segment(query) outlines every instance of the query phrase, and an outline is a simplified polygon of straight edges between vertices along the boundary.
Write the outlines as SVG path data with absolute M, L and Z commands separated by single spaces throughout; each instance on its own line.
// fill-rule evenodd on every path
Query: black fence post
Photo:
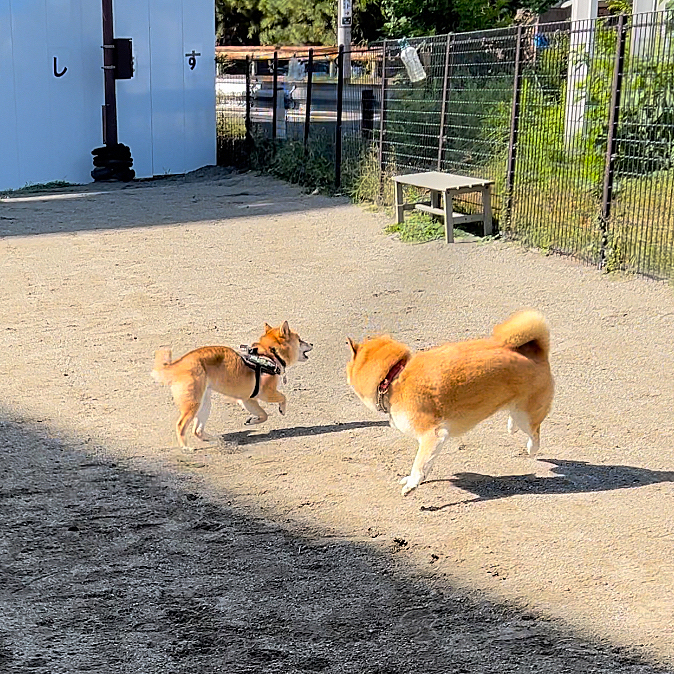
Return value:
M 307 75 L 306 98 L 305 123 L 304 128 L 304 151 L 306 156 L 308 152 L 308 144 L 310 131 L 311 119 L 312 86 L 313 74 L 313 62 L 314 52 L 313 48 L 310 48 L 308 54 Z
M 106 146 L 118 144 L 117 106 L 116 101 L 115 62 L 114 30 L 113 17 L 113 0 L 103 0 L 102 5 L 103 62 L 104 76 L 103 136 L 103 141 Z
M 252 96 L 251 97 L 252 89 L 252 79 L 251 75 L 252 61 L 251 56 L 247 54 L 246 59 L 246 99 L 245 122 L 245 135 L 246 145 L 250 148 L 252 139 L 251 122 Z
M 340 45 L 338 55 L 338 70 L 336 123 L 335 138 L 335 186 L 338 190 L 341 185 L 342 141 L 342 116 L 343 98 L 344 76 L 344 45 Z
M 453 55 L 452 47 L 453 45 L 453 34 L 448 34 L 447 37 L 444 70 L 443 88 L 440 121 L 437 166 L 437 171 L 441 170 L 444 146 L 445 120 L 448 100 L 449 82 L 450 54 Z
M 603 267 L 605 263 L 606 250 L 608 245 L 608 235 L 611 212 L 614 182 L 616 152 L 617 148 L 617 134 L 619 122 L 625 54 L 627 32 L 626 15 L 621 13 L 618 18 L 617 33 L 617 40 L 612 82 L 607 141 L 607 148 L 604 173 L 601 219 L 600 226 L 602 237 L 601 241 L 599 267 Z
M 361 130 L 362 136 L 365 141 L 371 140 L 373 131 L 374 113 L 375 104 L 374 93 L 373 89 L 363 89 L 361 93 Z
M 379 192 L 381 197 L 383 190 L 384 169 L 383 148 L 385 123 L 386 101 L 386 69 L 387 65 L 386 60 L 386 39 L 384 38 L 382 50 L 382 64 L 380 102 L 380 114 L 379 137 L 378 158 L 380 185 Z
M 277 96 L 278 74 L 278 52 L 275 50 L 273 57 L 272 105 L 272 140 L 275 141 L 277 136 Z
M 517 145 L 519 125 L 521 85 L 522 55 L 523 29 L 522 25 L 518 25 L 517 32 L 514 71 L 514 82 L 511 115 L 510 134 L 509 138 L 506 181 L 506 206 L 505 210 L 507 227 L 511 227 L 512 222 L 513 193 L 515 176 Z

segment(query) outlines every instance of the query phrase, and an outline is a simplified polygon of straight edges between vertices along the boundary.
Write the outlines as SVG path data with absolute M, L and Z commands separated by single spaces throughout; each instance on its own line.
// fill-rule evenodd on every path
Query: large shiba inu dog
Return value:
M 313 345 L 302 340 L 297 333 L 293 332 L 286 321 L 278 329 L 265 324 L 262 337 L 248 349 L 248 355 L 243 355 L 226 346 L 207 346 L 196 349 L 172 362 L 171 349 L 163 348 L 155 352 L 155 363 L 152 375 L 156 381 L 170 385 L 175 402 L 181 412 L 175 428 L 181 447 L 186 447 L 185 436 L 189 424 L 193 421 L 193 432 L 196 437 L 203 440 L 211 439 L 203 432 L 210 413 L 212 390 L 222 394 L 231 402 L 236 402 L 251 415 L 245 423 L 251 425 L 265 422 L 268 416 L 257 400 L 279 404 L 279 413 L 286 414 L 286 398 L 277 388 L 278 378 L 290 367 L 299 362 L 306 362 Z
M 539 450 L 541 424 L 550 410 L 553 397 L 554 383 L 549 364 L 549 331 L 543 316 L 534 311 L 521 311 L 494 328 L 492 336 L 484 339 L 445 344 L 426 351 L 413 354 L 407 346 L 387 336 L 375 337 L 360 344 L 348 339 L 353 355 L 347 366 L 347 380 L 363 403 L 372 410 L 389 413 L 392 427 L 417 439 L 419 446 L 410 474 L 401 480 L 403 496 L 416 488 L 428 475 L 445 440 L 451 436 L 460 436 L 502 408 L 509 409 L 508 429 L 512 434 L 519 428 L 528 436 L 527 451 L 532 456 Z

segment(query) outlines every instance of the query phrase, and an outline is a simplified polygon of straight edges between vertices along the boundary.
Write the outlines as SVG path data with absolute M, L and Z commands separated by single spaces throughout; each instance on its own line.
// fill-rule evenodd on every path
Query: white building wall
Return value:
M 15 98 L 14 69 L 6 66 L 13 63 L 13 51 L 10 0 L 0 0 L 0 64 L 5 64 L 5 67 L 0 67 L 0 128 L 2 132 L 0 136 L 0 190 L 20 185 L 19 171 L 19 157 Z
M 104 102 L 102 60 L 102 25 L 100 0 L 0 0 L 0 65 L 0 85 L 0 190 L 20 187 L 26 184 L 59 180 L 81 183 L 91 182 L 92 149 L 102 144 L 101 106 Z M 117 81 L 119 141 L 130 146 L 137 177 L 186 172 L 216 162 L 214 34 L 214 0 L 114 0 L 115 37 L 132 38 L 135 63 L 134 78 Z M 197 52 L 195 68 L 190 70 L 188 53 Z M 54 75 L 54 56 L 59 73 L 68 68 L 60 78 Z
M 195 2 L 191 0 L 115 0 L 115 37 L 132 37 L 135 66 L 134 79 L 117 82 L 119 140 L 131 147 L 137 177 L 181 173 L 216 163 L 215 98 L 215 61 L 214 6 L 212 2 Z M 197 53 L 195 68 L 190 70 L 188 54 Z
M 31 158 L 31 170 L 26 172 L 25 182 L 34 181 L 31 177 L 42 164 L 43 155 L 51 154 L 49 165 L 49 172 L 35 182 L 49 181 L 49 174 L 53 174 L 58 179 L 81 183 L 91 181 L 92 159 L 90 151 L 102 142 L 102 108 L 104 98 L 101 86 L 102 73 L 100 69 L 102 28 L 100 8 L 96 11 L 90 11 L 92 3 L 87 0 L 46 0 L 46 29 L 48 58 L 51 57 L 52 73 L 47 72 L 47 100 L 35 108 L 35 122 L 47 126 L 49 135 L 46 147 Z M 58 78 L 54 76 L 53 56 L 57 57 L 57 69 L 67 68 L 65 74 Z M 50 154 L 47 148 L 53 148 Z
M 28 183 L 62 180 L 73 182 L 90 182 L 91 160 L 90 151 L 100 137 L 100 107 L 102 99 L 96 96 L 100 77 L 90 66 L 92 58 L 99 59 L 100 38 L 91 31 L 96 25 L 96 16 L 83 9 L 81 0 L 2 0 L 0 7 L 0 52 L 3 66 L 0 70 L 0 121 L 3 131 L 0 146 L 0 189 L 20 187 Z M 63 73 L 59 78 L 54 72 Z
M 152 148 L 153 144 L 152 129 L 151 80 L 150 29 L 150 0 L 115 0 L 113 17 L 115 36 L 119 38 L 131 38 L 134 62 L 134 76 L 128 80 L 118 80 L 116 84 L 118 131 L 118 141 L 130 146 L 137 177 L 153 177 Z
M 182 26 L 182 0 L 150 0 L 151 11 L 150 18 L 151 77 L 152 84 L 151 95 L 153 114 L 153 169 L 155 175 L 183 172 L 185 165 L 185 110 L 183 68 L 184 56 Z
M 216 163 L 216 130 L 215 59 L 214 4 L 206 2 L 196 7 L 188 0 L 183 0 L 183 67 L 185 102 L 185 165 L 194 168 Z M 186 55 L 194 51 L 202 56 L 197 57 L 194 69 L 190 68 L 189 59 Z

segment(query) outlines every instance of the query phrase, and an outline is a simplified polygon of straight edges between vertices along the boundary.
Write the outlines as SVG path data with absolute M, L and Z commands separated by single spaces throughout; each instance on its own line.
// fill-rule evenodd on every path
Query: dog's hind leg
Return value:
M 188 444 L 185 441 L 185 433 L 186 429 L 190 423 L 196 416 L 199 410 L 200 403 L 197 401 L 186 401 L 184 404 L 180 405 L 181 413 L 176 425 L 176 432 L 179 445 L 184 448 L 189 448 Z
M 401 479 L 400 483 L 404 485 L 401 493 L 405 495 L 414 489 L 427 477 L 431 470 L 434 462 L 441 450 L 442 446 L 449 436 L 447 429 L 441 427 L 430 430 L 418 438 L 419 446 L 410 475 Z
M 538 452 L 540 445 L 540 428 L 542 423 L 550 412 L 552 401 L 552 386 L 548 390 L 531 397 L 527 402 L 527 411 L 529 422 L 529 441 L 527 447 L 529 455 L 533 456 Z
M 539 449 L 540 445 L 540 421 L 536 424 L 532 423 L 532 419 L 530 413 L 519 408 L 515 407 L 511 407 L 508 425 L 508 429 L 511 433 L 519 429 L 523 431 L 528 436 L 527 447 L 527 454 L 530 456 L 535 456 Z M 513 422 L 514 430 L 511 430 L 511 421 Z
M 242 399 L 237 401 L 242 407 L 245 410 L 252 415 L 246 420 L 245 425 L 254 425 L 262 423 L 268 419 L 268 415 L 256 400 L 252 399 Z
M 213 437 L 205 433 L 204 430 L 210 414 L 211 408 L 211 396 L 212 392 L 210 386 L 207 386 L 202 399 L 201 404 L 196 417 L 194 421 L 193 430 L 194 435 L 198 438 L 205 441 L 209 441 L 214 439 Z
M 180 416 L 176 424 L 176 431 L 178 442 L 181 447 L 188 448 L 185 438 L 185 433 L 190 424 L 197 416 L 203 400 L 206 389 L 206 381 L 205 372 L 200 375 L 187 384 L 172 384 L 172 391 L 176 404 L 180 411 Z

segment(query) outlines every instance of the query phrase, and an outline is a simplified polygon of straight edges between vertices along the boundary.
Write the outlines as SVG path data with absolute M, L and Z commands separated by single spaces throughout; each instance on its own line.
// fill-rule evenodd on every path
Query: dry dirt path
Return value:
M 267 178 L 215 170 L 155 182 L 65 189 L 52 196 L 0 202 L 0 514 L 0 672 L 335 672 L 674 672 L 674 294 L 671 287 L 639 279 L 606 276 L 571 262 L 497 242 L 405 245 L 381 233 L 386 220 L 340 200 L 309 195 Z M 538 307 L 551 321 L 557 394 L 537 462 L 519 455 L 524 439 L 505 433 L 505 416 L 497 415 L 441 455 L 429 482 L 404 499 L 396 481 L 408 471 L 416 447 L 360 405 L 345 383 L 346 339 L 388 330 L 416 348 L 481 335 L 522 305 Z M 243 430 L 244 413 L 215 399 L 208 430 L 220 439 L 190 454 L 177 449 L 172 430 L 176 414 L 168 391 L 150 380 L 153 349 L 170 342 L 176 355 L 209 342 L 237 346 L 259 337 L 263 323 L 286 320 L 315 346 L 310 361 L 289 372 L 287 417 L 272 410 L 266 425 Z

